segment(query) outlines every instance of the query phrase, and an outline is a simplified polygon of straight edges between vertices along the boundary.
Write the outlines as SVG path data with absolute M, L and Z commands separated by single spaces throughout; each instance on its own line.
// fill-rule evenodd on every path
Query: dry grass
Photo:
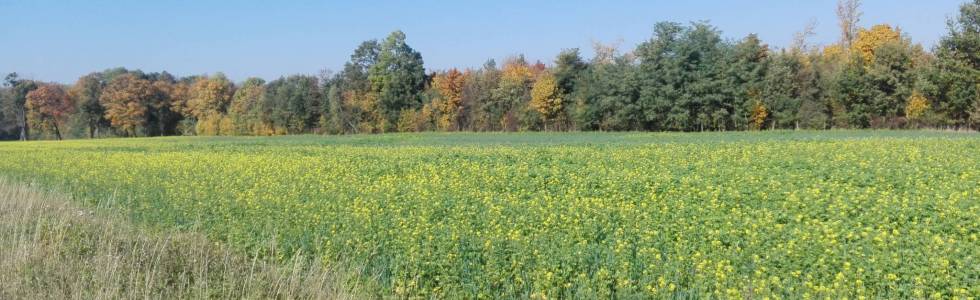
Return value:
M 308 259 L 298 255 L 286 262 L 251 259 L 222 245 L 208 240 L 199 234 L 171 231 L 154 231 L 135 226 L 106 210 L 91 211 L 72 204 L 66 197 L 0 178 L 0 299 L 108 299 L 209 298 L 350 299 L 359 298 L 358 271 L 347 268 L 327 268 L 321 261 Z

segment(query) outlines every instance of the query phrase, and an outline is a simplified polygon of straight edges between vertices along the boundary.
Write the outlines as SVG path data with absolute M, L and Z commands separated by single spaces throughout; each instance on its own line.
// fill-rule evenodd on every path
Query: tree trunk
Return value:
M 57 140 L 62 140 L 62 135 L 61 137 L 60 131 L 56 122 L 52 122 L 54 130 L 55 130 L 55 135 L 56 133 Z
M 21 107 L 20 116 L 19 114 L 20 128 L 20 140 L 23 141 L 27 141 L 29 138 L 29 130 L 27 127 L 26 109 L 25 107 Z

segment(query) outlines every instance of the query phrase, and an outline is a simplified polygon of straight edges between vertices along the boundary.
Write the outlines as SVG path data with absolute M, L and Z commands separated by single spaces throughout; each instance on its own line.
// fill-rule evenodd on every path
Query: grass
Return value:
M 297 255 L 285 262 L 262 260 L 244 255 L 195 233 L 143 229 L 119 218 L 118 214 L 95 208 L 77 206 L 64 196 L 0 178 L 0 299 L 185 299 L 192 298 L 253 299 L 281 298 L 290 299 L 357 299 L 358 288 L 350 278 L 353 271 L 325 267 L 322 262 Z
M 299 257 L 313 265 L 357 265 L 364 269 L 346 273 L 367 297 L 476 298 L 757 298 L 767 296 L 785 298 L 952 298 L 980 294 L 980 134 L 936 131 L 781 131 L 725 133 L 442 133 L 338 136 L 240 137 L 184 137 L 0 144 L 0 173 L 9 178 L 67 192 L 83 207 L 108 207 L 113 215 L 147 228 L 197 232 L 251 258 L 283 266 Z

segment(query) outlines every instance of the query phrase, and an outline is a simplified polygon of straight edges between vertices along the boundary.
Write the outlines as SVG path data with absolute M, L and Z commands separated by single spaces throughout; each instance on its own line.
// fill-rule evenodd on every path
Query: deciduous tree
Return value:
M 545 122 L 545 130 L 548 130 L 548 123 L 555 123 L 556 126 L 560 126 L 556 121 L 564 111 L 565 107 L 559 86 L 555 76 L 549 73 L 544 73 L 537 78 L 531 91 L 531 99 L 530 106 L 542 115 Z M 554 129 L 560 129 L 560 127 Z
M 406 42 L 406 35 L 400 31 L 395 31 L 390 34 L 380 46 L 376 63 L 371 66 L 369 73 L 369 78 L 371 82 L 373 91 L 377 93 L 381 111 L 387 120 L 386 125 L 381 126 L 383 131 L 388 127 L 395 124 L 400 112 L 405 109 L 416 109 L 422 106 L 420 95 L 424 88 L 426 77 L 421 54 L 410 47 Z
M 58 141 L 62 139 L 61 131 L 70 114 L 74 112 L 74 104 L 66 91 L 61 86 L 54 84 L 41 84 L 38 88 L 30 92 L 26 96 L 26 108 L 28 112 L 28 117 L 35 126 L 43 130 L 52 129 Z
M 439 95 L 435 102 L 440 114 L 437 124 L 440 129 L 456 131 L 460 129 L 459 120 L 462 108 L 463 88 L 465 84 L 465 79 L 464 74 L 457 69 L 454 68 L 444 73 L 438 74 L 433 78 L 433 86 Z
M 101 74 L 97 73 L 92 73 L 79 78 L 69 91 L 69 95 L 77 105 L 78 118 L 85 124 L 89 138 L 95 138 L 99 133 L 100 129 L 107 126 L 108 122 L 105 118 L 105 109 L 99 101 L 104 85 Z
M 139 129 L 146 124 L 146 113 L 154 95 L 153 90 L 152 83 L 132 73 L 128 73 L 117 76 L 108 83 L 100 97 L 100 102 L 106 110 L 106 117 L 110 122 L 112 126 L 122 134 L 128 136 L 133 136 L 137 135 Z

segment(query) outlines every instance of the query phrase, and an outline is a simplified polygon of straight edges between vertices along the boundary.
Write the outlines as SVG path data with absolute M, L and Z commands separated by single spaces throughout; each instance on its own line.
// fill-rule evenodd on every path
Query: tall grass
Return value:
M 360 298 L 357 271 L 349 268 L 325 267 L 324 262 L 298 255 L 285 262 L 253 258 L 259 256 L 244 255 L 195 233 L 151 230 L 135 226 L 117 216 L 121 215 L 102 209 L 90 210 L 74 205 L 64 196 L 0 178 L 0 299 L 93 299 L 222 298 L 349 299 Z

